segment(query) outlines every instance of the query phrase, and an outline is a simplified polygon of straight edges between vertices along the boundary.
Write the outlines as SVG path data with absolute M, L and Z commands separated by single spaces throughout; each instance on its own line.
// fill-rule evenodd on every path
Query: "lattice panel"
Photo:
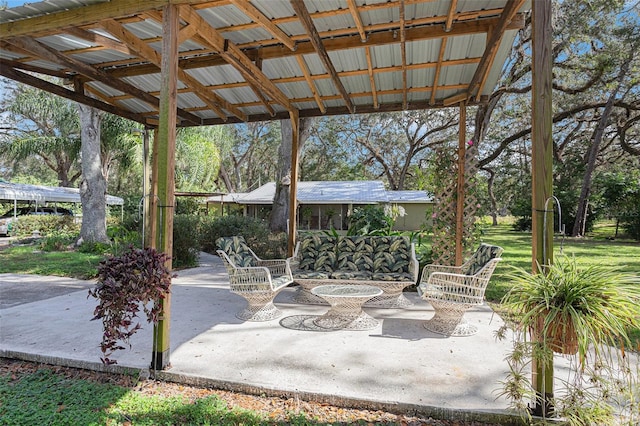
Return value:
M 433 254 L 432 262 L 443 265 L 455 265 L 456 222 L 457 216 L 457 177 L 458 171 L 457 156 L 443 149 L 437 152 L 436 159 L 436 180 L 437 186 L 435 190 L 434 205 L 432 250 Z M 463 213 L 463 257 L 467 258 L 474 246 L 475 240 L 474 226 L 477 207 L 477 199 L 474 194 L 476 185 L 477 161 L 477 147 L 470 145 L 465 153 L 465 178 L 464 182 L 465 194 Z

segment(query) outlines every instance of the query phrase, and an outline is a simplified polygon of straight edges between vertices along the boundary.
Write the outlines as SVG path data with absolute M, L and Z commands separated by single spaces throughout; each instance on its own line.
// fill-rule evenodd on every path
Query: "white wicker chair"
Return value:
M 293 282 L 291 272 L 286 260 L 262 260 L 247 246 L 243 237 L 226 237 L 218 239 L 217 244 L 220 249 L 217 253 L 223 261 L 229 275 L 231 292 L 237 294 L 247 300 L 247 307 L 236 314 L 237 318 L 248 321 L 266 321 L 278 318 L 283 314 L 273 303 L 275 296 L 283 289 Z
M 499 257 L 503 250 L 501 247 L 482 244 L 473 256 L 464 264 L 460 266 L 427 265 L 424 269 L 418 291 L 421 297 L 432 305 L 435 311 L 434 316 L 422 325 L 430 331 L 448 336 L 469 336 L 477 333 L 477 326 L 468 323 L 464 316 L 465 312 L 473 307 L 484 304 L 484 294 L 490 278 L 498 263 L 501 259 Z

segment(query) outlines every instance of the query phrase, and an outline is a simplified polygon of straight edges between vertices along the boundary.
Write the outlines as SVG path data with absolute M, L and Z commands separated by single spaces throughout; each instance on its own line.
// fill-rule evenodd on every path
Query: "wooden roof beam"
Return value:
M 496 25 L 490 32 L 490 36 L 487 41 L 486 47 L 482 58 L 469 84 L 468 92 L 470 96 L 474 96 L 478 89 L 479 83 L 483 78 L 484 74 L 489 72 L 502 38 L 511 21 L 521 7 L 525 0 L 508 0 Z
M 434 88 L 431 93 L 430 104 L 435 104 L 435 100 L 436 94 L 438 87 L 440 75 L 443 63 L 444 55 L 446 48 L 447 41 L 447 37 L 443 37 L 441 42 L 438 59 L 437 63 L 432 87 Z
M 365 49 L 365 53 L 367 61 L 367 65 L 368 69 L 367 70 L 369 76 L 372 98 L 373 96 L 373 104 L 375 109 L 378 109 L 379 105 L 377 91 L 374 74 L 374 69 L 371 56 L 370 47 L 366 46 Z
M 404 0 L 400 0 L 399 9 L 400 31 L 401 54 L 402 70 L 402 85 L 403 109 L 406 109 L 407 101 L 407 73 L 406 50 L 406 38 L 405 15 L 405 9 Z
M 135 53 L 127 46 L 117 41 L 88 30 L 76 27 L 65 29 L 65 33 L 99 45 L 106 49 L 114 50 L 128 55 L 135 56 Z
M 258 9 L 246 0 L 230 0 L 230 2 L 248 16 L 254 21 L 259 23 L 262 27 L 274 36 L 278 40 L 291 50 L 294 51 L 296 47 L 295 45 L 295 41 L 275 24 Z
M 432 26 L 417 28 L 407 28 L 405 34 L 407 43 L 417 41 L 439 38 L 445 35 L 449 37 L 472 34 L 487 33 L 497 24 L 498 18 L 454 23 L 453 27 L 449 33 L 444 33 L 442 27 Z M 348 36 L 324 40 L 324 47 L 327 52 L 393 44 L 398 44 L 398 39 L 391 30 L 383 32 L 370 33 L 365 44 L 361 41 L 359 35 Z M 276 46 L 268 46 L 261 48 L 259 53 L 262 60 L 267 60 L 316 53 L 311 42 L 297 42 L 297 48 L 295 52 Z M 227 62 L 215 52 L 210 55 L 180 60 L 180 68 L 189 69 L 220 65 Z M 158 68 L 154 65 L 142 64 L 142 65 L 123 66 L 106 71 L 117 77 L 141 75 L 153 72 Z M 507 29 L 522 29 L 525 23 L 523 15 L 517 15 L 509 25 Z M 256 59 L 258 53 L 256 49 L 246 50 L 245 56 Z M 113 64 L 102 64 L 107 67 Z
M 367 38 L 362 19 L 355 0 L 349 0 L 347 1 L 350 13 L 353 19 L 359 34 L 362 42 L 366 42 Z
M 447 32 L 451 31 L 453 20 L 456 12 L 457 4 L 457 0 L 451 0 L 448 13 L 446 19 L 444 27 L 444 31 Z
M 293 108 L 287 96 L 276 86 L 270 80 L 235 44 L 226 39 L 214 28 L 209 25 L 194 9 L 187 5 L 182 5 L 180 9 L 181 18 L 187 22 L 198 26 L 198 34 L 200 38 L 207 42 L 212 48 L 216 49 L 224 60 L 232 65 L 241 72 L 247 81 L 253 83 L 262 90 L 266 92 L 269 96 L 288 110 Z
M 296 13 L 307 33 L 310 39 L 311 44 L 323 63 L 326 69 L 331 76 L 332 80 L 338 91 L 341 95 L 349 112 L 353 114 L 355 111 L 355 107 L 350 98 L 349 95 L 341 81 L 329 56 L 322 42 L 322 41 L 305 5 L 303 0 L 290 0 L 294 10 Z
M 10 66 L 6 61 L 0 61 L 0 75 L 5 77 L 63 97 L 77 102 L 82 103 L 113 114 L 138 122 L 145 125 L 148 124 L 144 115 L 130 112 L 111 104 L 103 102 L 97 99 L 89 97 L 81 93 L 66 88 L 15 69 Z
M 136 52 L 139 56 L 157 66 L 159 71 L 162 59 L 161 54 L 131 32 L 122 25 L 114 20 L 102 20 L 102 27 L 123 42 L 130 48 Z M 183 70 L 178 67 L 178 78 L 185 84 L 193 88 L 194 93 L 212 110 L 225 122 L 227 117 L 221 107 L 231 111 L 241 119 L 246 119 L 246 115 L 223 99 L 208 89 L 196 79 L 192 77 Z
M 136 87 L 130 84 L 113 77 L 89 65 L 75 59 L 68 57 L 53 49 L 29 37 L 22 36 L 12 38 L 10 43 L 28 51 L 45 60 L 61 65 L 92 79 L 99 81 L 120 91 L 134 96 L 156 108 L 159 108 L 159 99 Z M 201 119 L 196 116 L 181 109 L 179 109 L 177 114 L 195 124 L 201 124 Z
M 319 95 L 317 89 L 313 80 L 309 69 L 302 55 L 298 55 L 296 58 L 298 62 L 300 68 L 302 72 L 316 102 L 319 108 L 323 112 L 327 110 Z

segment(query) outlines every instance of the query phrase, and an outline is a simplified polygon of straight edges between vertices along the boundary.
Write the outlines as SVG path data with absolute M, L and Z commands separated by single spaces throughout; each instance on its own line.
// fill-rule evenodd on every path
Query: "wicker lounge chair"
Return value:
M 420 296 L 431 304 L 435 311 L 434 316 L 424 323 L 424 327 L 430 331 L 449 336 L 468 336 L 477 333 L 477 327 L 468 323 L 464 317 L 465 312 L 475 306 L 483 305 L 485 289 L 494 270 L 501 258 L 499 257 L 503 250 L 501 247 L 482 244 L 469 260 L 459 267 L 438 265 L 429 265 L 425 266 L 418 289 Z
M 278 318 L 283 314 L 272 302 L 275 297 L 280 291 L 293 282 L 290 269 L 285 260 L 262 260 L 249 248 L 243 236 L 222 237 L 216 241 L 218 248 L 217 252 L 223 261 L 229 275 L 231 292 L 237 294 L 246 299 L 247 303 L 246 308 L 236 314 L 237 318 L 249 321 L 266 321 Z

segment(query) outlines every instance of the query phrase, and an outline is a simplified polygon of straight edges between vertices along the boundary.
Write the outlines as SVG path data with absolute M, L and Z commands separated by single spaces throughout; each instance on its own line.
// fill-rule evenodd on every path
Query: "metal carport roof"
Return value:
M 58 202 L 81 203 L 79 188 L 56 187 L 11 183 L 2 181 L 0 184 L 0 201 L 34 201 L 38 203 L 53 202 Z M 107 195 L 106 200 L 108 205 L 124 205 L 124 200 L 119 197 Z

